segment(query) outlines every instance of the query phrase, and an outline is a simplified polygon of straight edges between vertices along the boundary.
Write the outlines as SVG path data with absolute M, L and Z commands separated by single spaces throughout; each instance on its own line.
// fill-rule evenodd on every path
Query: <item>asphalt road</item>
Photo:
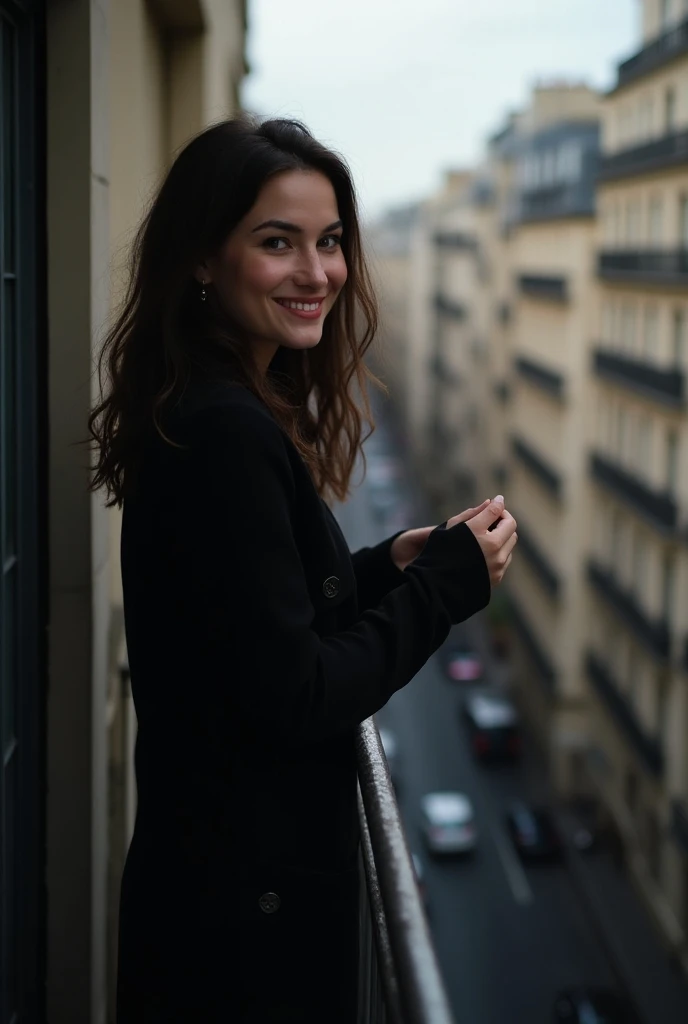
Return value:
M 513 798 L 547 799 L 547 781 L 529 748 L 518 766 L 485 767 L 473 761 L 459 717 L 462 684 L 446 681 L 438 658 L 434 656 L 415 679 L 393 697 L 375 718 L 395 733 L 399 749 L 398 798 L 411 850 L 420 855 L 428 894 L 430 923 L 440 963 L 457 1024 L 550 1024 L 553 1000 L 559 988 L 580 984 L 615 986 L 613 971 L 577 898 L 565 865 L 524 867 L 516 855 L 504 825 L 504 811 Z M 467 793 L 475 806 L 479 836 L 476 854 L 469 859 L 439 862 L 428 857 L 419 832 L 419 801 L 423 794 L 436 789 L 455 789 Z M 352 549 L 379 541 L 399 527 L 374 521 L 366 483 L 336 513 Z M 484 626 L 479 617 L 455 629 L 456 636 L 468 637 L 482 650 L 485 640 Z M 391 450 L 391 438 L 381 428 L 369 445 L 381 451 Z M 400 502 L 414 498 L 402 484 Z M 417 520 L 408 525 L 425 525 Z

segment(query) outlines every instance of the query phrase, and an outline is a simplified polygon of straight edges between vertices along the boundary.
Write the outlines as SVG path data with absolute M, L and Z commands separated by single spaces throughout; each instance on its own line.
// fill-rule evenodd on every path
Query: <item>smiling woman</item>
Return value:
M 97 457 L 93 483 L 123 508 L 121 555 L 126 634 L 131 684 L 139 725 L 136 749 L 137 818 L 121 884 L 117 1024 L 326 1024 L 355 1024 L 357 1013 L 359 903 L 355 733 L 357 726 L 413 678 L 456 623 L 484 606 L 506 566 L 515 527 L 500 501 L 467 511 L 446 524 L 407 531 L 352 554 L 323 496 L 345 497 L 368 415 L 363 357 L 376 329 L 375 305 L 361 248 L 354 190 L 346 165 L 295 122 L 237 120 L 214 125 L 179 154 L 136 237 L 128 298 L 104 345 L 101 400 L 89 419 Z

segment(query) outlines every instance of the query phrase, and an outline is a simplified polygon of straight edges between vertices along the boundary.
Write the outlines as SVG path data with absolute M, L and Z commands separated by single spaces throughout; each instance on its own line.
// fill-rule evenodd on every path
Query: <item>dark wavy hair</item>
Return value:
M 104 339 L 98 365 L 100 396 L 88 419 L 90 442 L 96 456 L 90 489 L 106 488 L 107 505 L 121 505 L 138 467 L 144 438 L 152 426 L 169 444 L 164 418 L 181 397 L 195 368 L 214 377 L 243 384 L 265 402 L 302 455 L 322 496 L 345 499 L 366 426 L 375 429 L 366 390 L 368 382 L 384 388 L 363 360 L 377 330 L 377 305 L 363 251 L 354 184 L 345 160 L 316 140 L 301 122 L 285 119 L 258 120 L 242 116 L 215 124 L 199 134 L 177 155 L 135 237 L 130 257 L 129 284 L 123 303 Z M 326 176 L 333 186 L 343 227 L 342 247 L 348 270 L 348 279 L 324 323 L 322 340 L 309 350 L 279 349 L 266 375 L 257 371 L 248 345 L 210 290 L 207 302 L 201 302 L 195 268 L 216 252 L 256 201 L 261 189 L 274 174 L 298 169 L 315 170 Z

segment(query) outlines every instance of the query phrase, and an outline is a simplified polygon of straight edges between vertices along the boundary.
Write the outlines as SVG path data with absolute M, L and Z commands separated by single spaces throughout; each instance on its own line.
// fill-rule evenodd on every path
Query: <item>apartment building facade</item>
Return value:
M 89 456 L 83 445 L 88 412 L 95 394 L 94 361 L 102 328 L 122 288 L 117 272 L 128 239 L 176 147 L 210 120 L 235 112 L 245 65 L 246 8 L 242 0 L 119 0 L 115 5 L 93 0 L 1 0 L 0 7 L 2 46 L 0 225 L 3 312 L 0 334 L 0 507 L 2 587 L 0 593 L 0 733 L 3 755 L 0 767 L 0 1021 L 98 1024 L 112 1018 L 115 892 L 133 810 L 133 786 L 121 773 L 135 724 L 117 663 L 122 634 L 116 519 L 87 489 Z
M 688 928 L 688 712 L 685 608 L 688 600 L 688 480 L 685 469 L 688 435 L 685 378 L 688 366 L 688 5 L 679 0 L 644 0 L 643 41 L 637 52 L 618 66 L 616 82 L 603 101 L 601 161 L 598 185 L 597 290 L 591 388 L 596 410 L 590 422 L 588 474 L 592 483 L 595 521 L 587 567 L 589 622 L 586 668 L 589 682 L 590 773 L 624 840 L 629 866 L 664 932 L 685 959 Z
M 643 3 L 643 40 L 638 52 L 619 65 L 616 85 L 602 98 L 583 86 L 556 84 L 534 90 L 528 109 L 519 112 L 490 140 L 484 164 L 452 191 L 448 183 L 422 207 L 410 256 L 417 261 L 410 298 L 408 406 L 414 445 L 423 455 L 421 465 L 445 512 L 457 508 L 457 475 L 470 468 L 477 498 L 503 490 L 518 520 L 520 540 L 508 581 L 515 646 L 514 673 L 520 698 L 544 750 L 560 795 L 596 797 L 602 821 L 620 838 L 629 870 L 670 949 L 688 968 L 688 476 L 686 472 L 688 339 L 688 8 L 681 1 Z M 476 359 L 475 324 L 483 331 L 487 353 Z M 478 404 L 478 430 L 471 432 L 472 407 Z

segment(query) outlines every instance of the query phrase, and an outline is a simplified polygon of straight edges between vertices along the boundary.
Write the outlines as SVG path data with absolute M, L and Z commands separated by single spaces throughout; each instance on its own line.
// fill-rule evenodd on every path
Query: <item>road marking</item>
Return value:
M 499 824 L 493 821 L 490 825 L 490 829 L 514 898 L 517 903 L 525 906 L 533 902 L 534 896 L 521 863 Z

